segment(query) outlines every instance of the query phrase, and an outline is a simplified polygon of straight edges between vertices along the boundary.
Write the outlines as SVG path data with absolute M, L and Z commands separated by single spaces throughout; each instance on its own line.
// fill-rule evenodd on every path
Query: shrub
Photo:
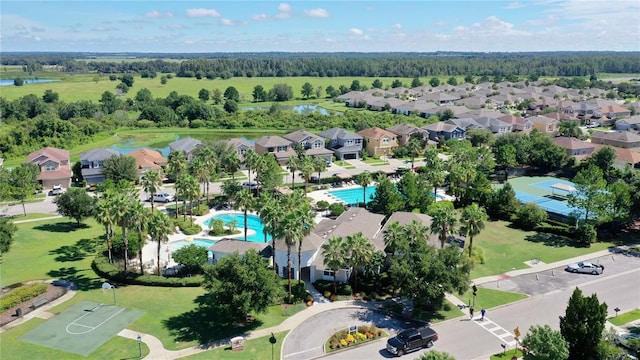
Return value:
M 375 339 L 386 335 L 384 332 L 373 325 L 363 325 L 357 327 L 357 331 L 354 334 L 345 329 L 339 331 L 335 333 L 328 339 L 326 344 L 329 351 L 340 349 L 355 344 Z
M 514 224 L 519 227 L 525 230 L 533 230 L 545 221 L 547 220 L 548 216 L 547 212 L 541 208 L 538 204 L 534 203 L 527 203 L 527 204 L 520 206 L 516 212 L 516 215 L 514 220 Z
M 116 282 L 134 285 L 171 287 L 198 287 L 202 285 L 203 280 L 203 276 L 182 277 L 184 278 L 175 277 L 167 278 L 162 276 L 152 275 L 144 275 L 127 271 L 123 271 L 108 262 L 108 258 L 103 255 L 97 255 L 92 263 L 93 270 L 100 276 L 106 279 L 112 280 Z
M 198 224 L 191 224 L 190 220 L 187 218 L 186 222 L 185 219 L 184 221 L 181 217 L 177 219 L 174 219 L 174 224 L 179 227 L 182 232 L 187 235 L 193 235 L 198 233 L 202 231 L 202 227 Z
M 319 292 L 324 293 L 328 292 L 331 293 L 333 292 L 333 281 L 322 280 L 318 280 L 312 284 Z M 348 296 L 352 295 L 352 287 L 348 284 L 337 282 L 337 295 L 344 295 Z M 329 297 L 326 294 L 325 297 Z
M 42 284 L 27 285 L 17 288 L 11 291 L 5 295 L 0 299 L 0 311 L 3 311 L 18 305 L 23 302 L 32 299 L 41 294 L 47 292 L 49 284 L 40 283 Z
M 122 259 L 124 258 L 124 243 L 123 239 L 122 234 L 114 234 L 111 240 L 112 242 L 112 252 L 114 257 Z M 129 259 L 135 258 L 137 257 L 139 248 L 138 235 L 129 231 L 127 235 L 128 243 L 128 255 Z

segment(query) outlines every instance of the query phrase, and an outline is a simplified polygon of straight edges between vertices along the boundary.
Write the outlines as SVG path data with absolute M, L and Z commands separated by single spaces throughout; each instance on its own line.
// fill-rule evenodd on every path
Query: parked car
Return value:
M 603 266 L 598 264 L 594 264 L 589 262 L 580 262 L 575 264 L 569 264 L 565 269 L 566 271 L 574 273 L 586 273 L 596 275 L 602 274 L 604 270 Z
M 243 187 L 250 190 L 254 190 L 258 189 L 259 186 L 257 182 L 253 181 L 249 182 L 250 181 L 246 181 L 242 183 L 242 187 Z
M 614 336 L 614 343 L 627 347 L 629 347 L 629 341 L 634 340 L 640 339 L 640 333 L 636 333 L 626 332 L 625 333 L 621 333 Z
M 50 195 L 52 195 L 54 196 L 62 194 L 64 192 L 64 188 L 60 185 L 54 185 L 50 193 Z
M 438 335 L 435 330 L 427 326 L 419 328 L 412 328 L 404 330 L 392 338 L 387 341 L 386 349 L 392 354 L 396 356 L 401 356 L 409 352 L 416 351 L 424 347 L 429 348 L 433 346 L 434 342 L 438 340 Z
M 165 192 L 161 193 L 154 194 L 153 201 L 156 202 L 161 202 L 166 203 L 170 202 L 175 201 L 175 197 L 172 195 Z

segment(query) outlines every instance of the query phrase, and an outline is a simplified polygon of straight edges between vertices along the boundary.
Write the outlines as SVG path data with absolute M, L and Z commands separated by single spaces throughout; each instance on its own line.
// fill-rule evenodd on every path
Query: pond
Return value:
M 291 110 L 297 112 L 301 114 L 308 114 L 316 112 L 325 115 L 330 115 L 329 111 L 317 105 L 309 104 L 302 104 L 304 105 L 286 106 L 277 106 L 279 110 Z M 268 110 L 271 108 L 268 106 L 255 106 L 253 107 L 244 107 L 240 109 L 243 110 L 248 111 L 253 110 Z
M 206 136 L 196 135 L 198 136 L 191 136 L 187 135 L 183 136 L 176 136 L 175 140 L 171 140 L 170 142 L 164 142 L 152 144 L 145 146 L 132 146 L 134 141 L 130 140 L 112 145 L 109 149 L 116 151 L 121 154 L 125 155 L 137 150 L 145 148 L 155 150 L 161 153 L 163 157 L 168 157 L 170 150 L 168 144 L 171 142 L 178 140 L 183 137 L 192 137 L 201 140 L 208 140 L 212 141 L 225 140 L 235 137 L 239 137 L 250 143 L 254 143 L 256 138 L 257 139 L 265 135 L 270 135 L 267 133 L 264 134 L 260 133 L 254 133 L 255 139 L 249 139 L 246 137 L 240 136 L 236 133 L 231 133 L 225 134 L 222 133 L 218 134 L 202 134 Z
M 60 80 L 52 79 L 30 79 L 24 78 L 26 79 L 23 79 L 25 86 L 26 84 L 37 83 L 42 83 L 55 82 Z M 5 86 L 14 85 L 14 79 L 0 79 L 0 86 Z

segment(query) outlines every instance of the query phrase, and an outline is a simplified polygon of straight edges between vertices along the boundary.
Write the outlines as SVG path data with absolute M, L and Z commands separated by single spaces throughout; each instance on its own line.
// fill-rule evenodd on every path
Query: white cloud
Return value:
M 310 17 L 317 18 L 326 18 L 330 17 L 330 15 L 328 11 L 324 9 L 320 8 L 315 8 L 317 9 L 305 10 L 305 14 Z
M 393 28 L 398 30 L 402 29 L 402 25 L 398 23 L 397 23 L 393 25 Z
M 145 14 L 144 17 L 149 18 L 160 18 L 173 17 L 173 13 L 172 12 L 168 12 L 162 13 L 156 10 L 155 10 Z
M 446 21 L 442 20 L 438 20 L 433 23 L 433 25 L 439 26 L 443 26 L 449 24 Z
M 190 17 L 221 17 L 220 13 L 214 9 L 196 8 L 192 9 L 187 9 L 187 16 Z
M 233 21 L 234 20 L 229 19 L 221 19 L 220 22 L 222 25 L 229 26 L 233 26 L 237 24 Z
M 349 28 L 348 34 L 353 35 L 362 35 L 364 33 L 363 30 L 356 28 L 351 28 L 350 30 Z
M 170 31 L 183 29 L 185 28 L 184 25 L 178 23 L 174 23 L 176 24 L 165 25 L 161 27 L 161 29 Z
M 256 21 L 260 21 L 269 20 L 270 18 L 270 16 L 266 14 L 262 13 L 263 14 L 258 14 L 251 16 L 252 20 Z
M 281 12 L 290 12 L 291 10 L 291 6 L 287 3 L 280 3 L 278 6 L 278 11 Z
M 516 9 L 521 8 L 525 6 L 523 3 L 519 2 L 511 2 L 504 8 L 509 9 Z

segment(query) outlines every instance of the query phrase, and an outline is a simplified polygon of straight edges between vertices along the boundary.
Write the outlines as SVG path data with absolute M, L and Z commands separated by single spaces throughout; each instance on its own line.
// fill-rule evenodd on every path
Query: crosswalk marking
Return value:
M 515 346 L 516 342 L 513 334 L 505 329 L 501 327 L 501 326 L 485 317 L 484 320 L 480 320 L 480 318 L 474 318 L 473 322 L 495 336 L 502 341 L 508 346 Z

